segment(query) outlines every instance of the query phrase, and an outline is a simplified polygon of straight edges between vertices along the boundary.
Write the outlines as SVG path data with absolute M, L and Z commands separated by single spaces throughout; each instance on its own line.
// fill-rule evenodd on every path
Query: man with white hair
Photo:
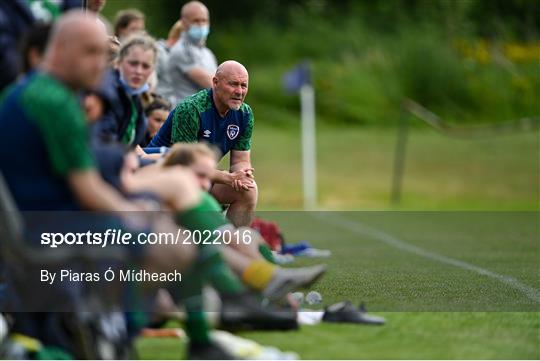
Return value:
M 230 152 L 230 167 L 229 171 L 216 170 L 212 176 L 213 187 L 210 192 L 221 204 L 230 204 L 227 214 L 228 218 L 237 226 L 250 226 L 257 201 L 257 187 L 254 178 L 250 154 L 254 121 L 253 113 L 250 106 L 243 102 L 248 92 L 249 75 L 245 67 L 240 63 L 230 60 L 223 63 L 219 66 L 212 80 L 212 87 L 201 91 L 187 98 L 176 106 L 160 130 L 150 143 L 149 147 L 170 146 L 175 143 L 182 142 L 190 143 L 199 142 L 207 142 L 218 148 L 223 156 Z

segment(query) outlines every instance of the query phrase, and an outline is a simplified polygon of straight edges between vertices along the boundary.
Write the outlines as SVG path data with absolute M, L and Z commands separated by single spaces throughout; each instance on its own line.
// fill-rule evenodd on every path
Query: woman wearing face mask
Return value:
M 149 90 L 147 82 L 154 69 L 157 51 L 154 40 L 148 36 L 139 34 L 129 37 L 121 44 L 115 68 L 110 70 L 106 75 L 99 92 L 106 104 L 106 110 L 104 115 L 95 125 L 93 130 L 94 140 L 104 142 L 119 142 L 133 148 L 144 141 L 147 123 L 141 102 L 141 94 Z

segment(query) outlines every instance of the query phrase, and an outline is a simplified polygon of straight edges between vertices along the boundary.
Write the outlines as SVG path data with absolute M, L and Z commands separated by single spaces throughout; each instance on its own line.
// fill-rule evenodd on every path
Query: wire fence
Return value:
M 468 126 L 457 126 L 442 119 L 434 113 L 413 100 L 409 99 L 405 99 L 402 104 L 401 115 L 399 123 L 397 138 L 395 149 L 391 193 L 391 201 L 394 205 L 400 203 L 402 192 L 409 134 L 410 115 L 424 122 L 444 136 L 465 139 L 473 139 L 486 138 L 504 134 L 524 132 L 532 132 L 540 130 L 540 117 L 525 117 L 510 121 Z

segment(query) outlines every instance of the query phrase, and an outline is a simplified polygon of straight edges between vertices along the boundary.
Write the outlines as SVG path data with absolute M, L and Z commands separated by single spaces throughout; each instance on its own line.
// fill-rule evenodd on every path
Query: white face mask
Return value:
M 143 93 L 149 91 L 150 87 L 148 83 L 146 83 L 139 88 L 137 89 L 132 88 L 127 82 L 124 78 L 121 72 L 120 73 L 120 82 L 125 88 L 130 96 L 137 95 L 139 95 Z
M 191 25 L 188 30 L 187 34 L 191 41 L 195 43 L 200 43 L 205 41 L 208 35 L 210 30 L 209 25 Z

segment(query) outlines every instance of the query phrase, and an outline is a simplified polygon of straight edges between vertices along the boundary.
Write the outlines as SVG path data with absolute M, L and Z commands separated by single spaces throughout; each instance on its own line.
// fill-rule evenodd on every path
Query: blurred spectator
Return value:
M 82 106 L 84 110 L 88 123 L 92 124 L 101 119 L 105 110 L 105 105 L 102 98 L 97 94 L 91 92 L 84 95 L 82 101 Z
M 157 83 L 156 92 L 160 94 L 170 94 L 172 91 L 172 87 L 169 73 L 167 67 L 171 48 L 177 43 L 185 29 L 181 20 L 177 20 L 173 25 L 169 31 L 168 36 L 166 40 L 159 40 L 157 43 L 158 49 L 158 53 L 156 67 Z
M 19 64 L 21 64 L 19 51 L 17 45 L 24 33 L 31 27 L 34 22 L 34 18 L 28 6 L 22 1 L 0 1 L 0 70 L 0 91 L 16 79 L 20 71 Z
M 212 84 L 212 77 L 217 68 L 217 61 L 212 51 L 205 46 L 206 40 L 209 33 L 209 25 L 210 23 L 209 12 L 206 6 L 200 2 L 196 1 L 191 1 L 183 6 L 181 12 L 181 20 L 185 29 L 180 39 L 171 49 L 167 68 L 170 78 L 171 90 L 164 89 L 162 94 L 169 99 L 173 106 L 188 96 L 193 94 L 202 89 L 209 88 Z
M 114 23 L 114 32 L 116 37 L 121 41 L 125 38 L 132 34 L 143 32 L 145 29 L 145 19 L 144 14 L 140 11 L 136 9 L 128 9 L 119 11 L 116 15 Z
M 172 48 L 180 38 L 182 33 L 185 29 L 183 24 L 181 20 L 177 20 L 173 25 L 169 31 L 167 39 L 166 44 L 168 48 Z
M 109 65 L 111 68 L 115 66 L 116 61 L 120 48 L 120 42 L 117 37 L 113 35 L 114 36 L 109 36 L 108 61 Z
M 86 8 L 90 11 L 94 12 L 95 13 L 100 13 L 106 4 L 106 0 L 87 0 L 86 4 Z
M 107 73 L 99 91 L 108 106 L 105 115 L 94 125 L 94 135 L 102 141 L 117 141 L 133 147 L 144 141 L 146 129 L 146 122 L 141 101 L 141 94 L 149 90 L 147 82 L 154 68 L 157 50 L 153 39 L 147 35 L 137 34 L 126 39 L 121 45 L 119 52 L 116 69 L 112 69 Z
M 161 127 L 167 118 L 171 109 L 171 104 L 165 99 L 157 94 L 152 94 L 153 99 L 146 107 L 145 105 L 144 111 L 148 121 L 148 126 L 146 134 L 146 138 L 143 144 L 145 147 L 151 140 Z
M 47 42 L 49 37 L 51 26 L 52 25 L 40 23 L 33 26 L 23 37 L 20 48 L 23 59 L 22 65 L 22 73 L 28 73 L 36 69 L 42 63 Z

